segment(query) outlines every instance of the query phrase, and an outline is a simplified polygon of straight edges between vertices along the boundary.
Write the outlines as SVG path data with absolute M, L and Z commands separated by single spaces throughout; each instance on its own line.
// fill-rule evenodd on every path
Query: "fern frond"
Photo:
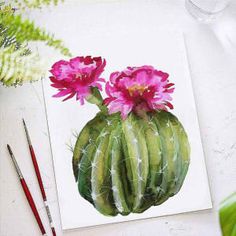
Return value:
M 44 74 L 45 71 L 41 64 L 42 64 L 38 55 L 33 53 L 32 53 L 28 55 L 24 55 L 25 51 L 24 47 L 17 50 L 16 50 L 11 46 L 3 48 L 4 47 L 0 48 L 0 82 L 7 86 L 17 85 L 21 85 L 24 82 L 35 81 L 39 79 L 41 79 Z
M 31 21 L 27 19 L 23 20 L 21 15 L 17 15 L 9 13 L 3 13 L 1 9 L 0 12 L 0 24 L 3 28 L 7 29 L 7 33 L 9 37 L 13 37 L 14 36 L 17 42 L 22 43 L 32 41 L 41 41 L 45 42 L 45 44 L 59 50 L 61 53 L 67 56 L 71 56 L 71 54 L 68 49 L 64 46 L 61 40 L 59 40 L 55 39 L 53 35 L 51 35 L 44 30 L 36 26 L 35 26 L 34 22 Z
M 20 85 L 24 82 L 31 82 L 40 79 L 44 76 L 45 69 L 42 65 L 42 61 L 40 60 L 39 55 L 31 52 L 27 45 L 31 41 L 42 41 L 47 45 L 59 50 L 63 54 L 67 56 L 71 56 L 70 52 L 63 44 L 61 40 L 55 39 L 53 35 L 51 35 L 44 30 L 36 26 L 35 26 L 34 22 L 27 19 L 23 19 L 20 13 L 16 14 L 15 9 L 10 6 L 12 5 L 5 5 L 4 3 L 0 5 L 0 82 L 6 86 L 12 86 Z M 30 7 L 38 7 L 44 4 L 48 5 L 53 1 L 55 5 L 59 0 L 20 0 L 22 1 L 15 0 L 15 2 L 22 2 Z
M 15 0 L 15 2 L 16 6 L 24 9 L 25 8 L 40 8 L 45 5 L 46 6 L 52 5 L 56 5 L 60 2 L 64 2 L 64 0 Z
M 0 1 L 0 6 L 1 10 L 6 9 L 8 9 L 12 11 L 13 10 L 10 3 L 5 2 L 7 1 L 2 1 L 1 3 Z
M 10 46 L 16 50 L 20 49 L 22 47 L 23 49 L 24 47 L 24 52 L 21 54 L 25 55 L 29 55 L 31 52 L 31 50 L 25 46 L 23 47 L 21 43 L 17 42 L 16 38 L 13 36 L 9 36 L 7 33 L 7 29 L 3 28 L 2 24 L 1 26 L 0 24 L 0 48 L 5 48 Z

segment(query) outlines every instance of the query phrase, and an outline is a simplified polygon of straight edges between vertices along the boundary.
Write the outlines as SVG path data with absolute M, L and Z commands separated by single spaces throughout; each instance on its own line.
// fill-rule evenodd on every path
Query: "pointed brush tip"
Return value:
M 27 127 L 24 119 L 22 117 L 23 125 L 24 129 L 27 134 Z
M 9 144 L 7 144 L 7 147 L 10 154 L 12 154 L 12 152 L 11 148 Z
M 31 145 L 33 145 L 31 143 L 30 136 L 29 135 L 27 126 L 24 119 L 22 117 L 23 125 L 25 132 L 28 144 Z

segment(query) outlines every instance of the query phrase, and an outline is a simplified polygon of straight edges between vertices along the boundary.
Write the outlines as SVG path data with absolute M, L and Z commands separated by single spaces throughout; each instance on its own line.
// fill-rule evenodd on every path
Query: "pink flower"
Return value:
M 90 87 L 96 87 L 100 90 L 102 90 L 101 82 L 105 82 L 104 78 L 100 78 L 100 76 L 103 71 L 106 64 L 106 61 L 100 57 L 95 57 L 88 56 L 84 57 L 76 57 L 69 60 L 70 61 L 61 60 L 55 63 L 50 71 L 52 75 L 50 79 L 52 83 L 51 86 L 58 89 L 59 92 L 52 97 L 60 97 L 67 96 L 63 101 L 71 98 L 76 95 L 76 100 L 80 100 L 81 105 L 85 104 L 84 103 L 84 99 L 90 94 Z
M 143 66 L 139 67 L 129 67 L 125 70 L 120 72 L 115 72 L 110 75 L 110 82 L 106 82 L 106 92 L 108 96 L 103 102 L 108 106 L 109 114 L 119 112 L 124 120 L 130 112 L 133 111 L 137 113 L 144 111 L 161 110 L 167 110 L 167 106 L 168 108 L 173 109 L 172 103 L 168 102 L 172 100 L 171 95 L 174 92 L 173 83 L 169 83 L 168 79 L 169 75 L 167 73 L 157 70 L 151 66 Z

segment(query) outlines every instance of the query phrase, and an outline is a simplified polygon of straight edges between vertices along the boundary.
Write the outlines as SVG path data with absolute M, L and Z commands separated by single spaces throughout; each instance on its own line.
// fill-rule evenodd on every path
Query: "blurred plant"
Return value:
M 40 8 L 44 5 L 48 6 L 52 4 L 55 5 L 56 5 L 60 2 L 62 2 L 65 0 L 15 0 L 15 2 L 16 6 L 24 9 L 25 8 Z
M 236 236 L 236 192 L 235 192 L 223 201 L 222 202 L 220 206 L 219 214 L 220 216 L 220 223 L 222 231 L 222 235 L 225 236 Z
M 14 3 L 15 8 L 11 5 L 4 3 L 0 3 L 0 82 L 6 86 L 19 85 L 27 81 L 35 81 L 43 77 L 45 71 L 42 66 L 42 62 L 38 54 L 30 49 L 28 43 L 34 41 L 40 41 L 51 47 L 60 51 L 63 55 L 67 56 L 71 55 L 68 49 L 63 44 L 61 40 L 55 39 L 53 35 L 49 34 L 45 30 L 35 26 L 34 22 L 27 19 L 23 19 L 22 15 L 27 8 L 40 8 L 44 5 L 57 4 L 59 0 L 15 0 Z

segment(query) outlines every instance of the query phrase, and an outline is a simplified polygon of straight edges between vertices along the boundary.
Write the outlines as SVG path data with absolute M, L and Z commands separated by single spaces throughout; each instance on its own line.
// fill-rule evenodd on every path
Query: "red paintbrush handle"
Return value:
M 42 196 L 44 201 L 46 201 L 46 199 L 47 201 L 46 196 L 42 180 L 40 172 L 36 158 L 32 145 L 29 145 L 30 152 L 32 160 L 36 174 L 38 181 Z
M 47 204 L 47 200 L 46 195 L 43 184 L 39 168 L 36 157 L 34 151 L 33 146 L 31 145 L 29 145 L 29 148 L 33 164 L 36 174 L 38 181 L 42 196 L 43 200 L 44 200 L 47 213 L 47 214 L 49 218 L 50 223 L 53 236 L 56 236 L 56 233 L 54 227 L 52 225 L 52 219 L 51 214 L 49 208 Z
M 51 228 L 53 236 L 56 236 L 55 228 L 53 227 Z
M 22 177 L 20 180 L 20 181 L 26 197 L 30 206 L 35 217 L 39 227 L 43 235 L 46 235 L 46 232 L 43 225 L 40 217 L 35 204 L 31 194 L 25 181 Z

